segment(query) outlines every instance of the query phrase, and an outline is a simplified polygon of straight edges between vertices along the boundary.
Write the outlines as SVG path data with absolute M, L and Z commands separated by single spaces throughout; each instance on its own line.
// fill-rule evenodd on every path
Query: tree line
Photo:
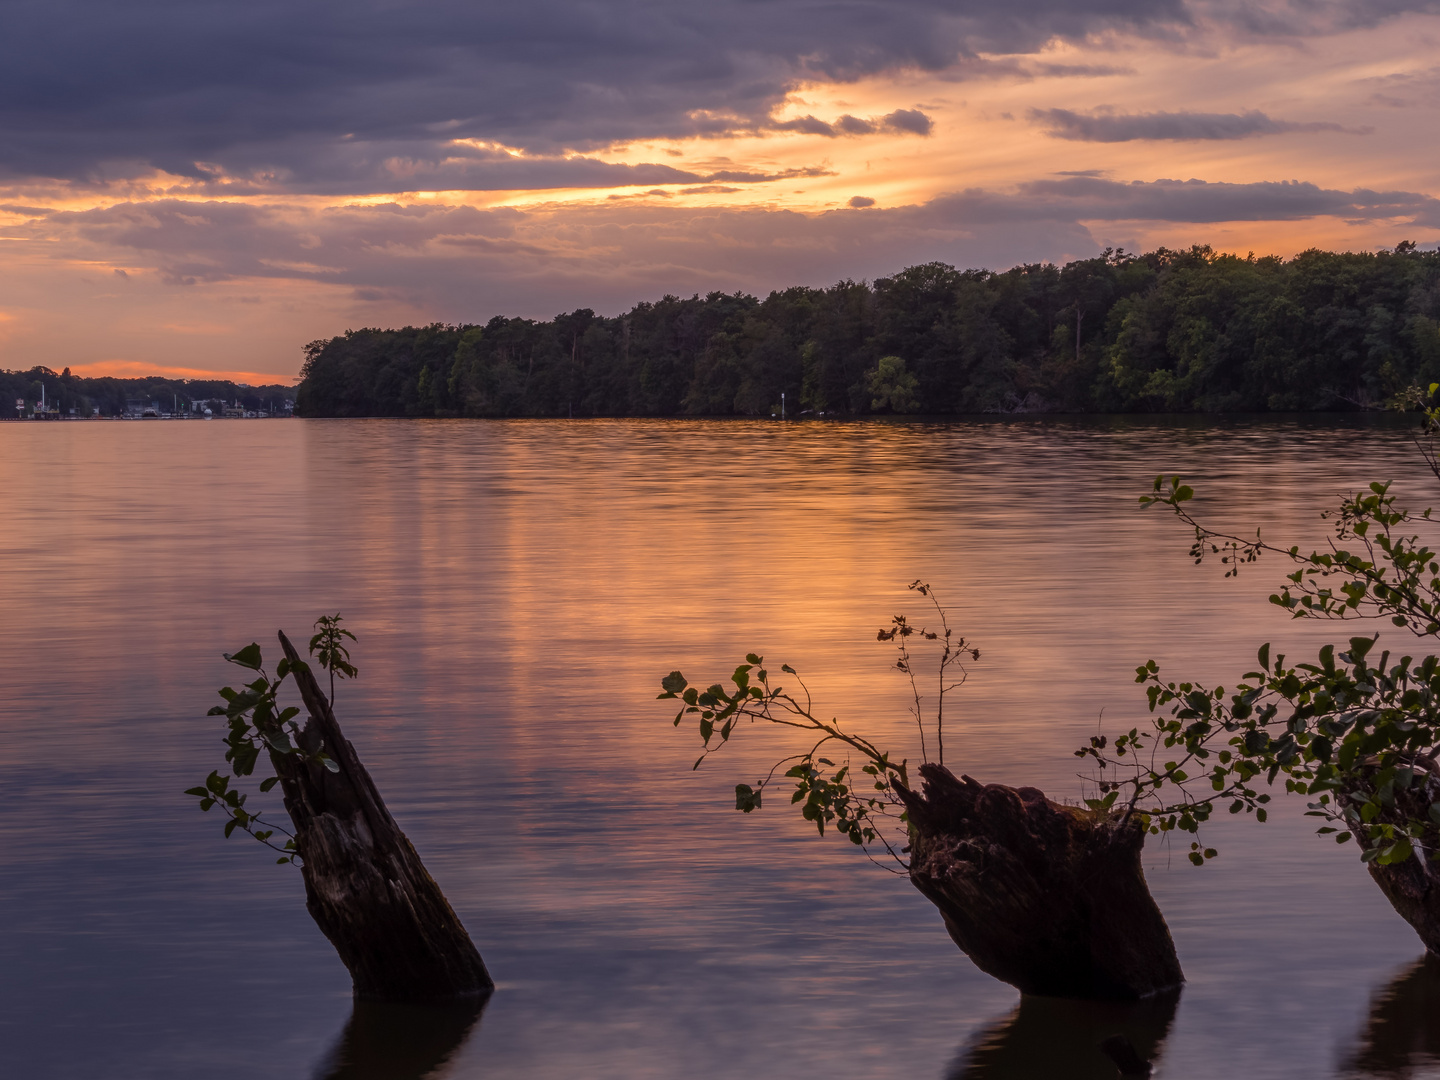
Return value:
M 250 386 L 227 380 L 171 379 L 157 376 L 136 378 L 86 377 L 73 375 L 68 367 L 59 373 L 47 367 L 38 366 L 26 371 L 0 370 L 0 418 L 16 416 L 15 403 L 24 400 L 27 412 L 43 398 L 47 405 L 57 408 L 62 415 L 93 416 L 97 408 L 104 417 L 125 415 L 128 401 L 159 402 L 163 412 L 189 411 L 193 402 L 210 401 L 237 402 L 245 410 L 284 412 L 285 402 L 295 400 L 295 388 L 281 385 Z
M 355 330 L 307 345 L 296 410 L 310 416 L 569 416 L 770 415 L 786 404 L 789 415 L 894 412 L 937 414 L 997 411 L 1287 411 L 1356 409 L 1382 402 L 1407 386 L 1440 380 L 1440 254 L 1406 243 L 1374 253 L 1305 252 L 1291 259 L 1220 254 L 1204 246 L 1134 255 L 1118 250 L 1063 265 L 1027 264 L 999 273 L 926 263 L 868 283 L 845 280 L 827 288 L 792 287 L 760 299 L 739 293 L 643 302 L 613 319 L 584 308 L 546 321 L 496 316 L 486 324 Z

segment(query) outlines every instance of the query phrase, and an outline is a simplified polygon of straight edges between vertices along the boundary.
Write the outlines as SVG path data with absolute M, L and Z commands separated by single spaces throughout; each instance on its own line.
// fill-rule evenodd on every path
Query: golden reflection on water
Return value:
M 40 1061 L 47 1039 L 70 1074 L 124 1050 L 158 1077 L 183 1074 L 173 1062 L 222 1056 L 242 1075 L 280 1075 L 277 1059 L 233 1037 L 223 1013 L 186 989 L 182 973 L 216 953 L 253 957 L 257 1010 L 293 1027 L 297 1000 L 316 1002 L 285 1061 L 312 1061 L 346 1023 L 343 973 L 306 920 L 291 878 L 219 836 L 177 793 L 219 763 L 218 732 L 201 717 L 230 673 L 217 654 L 340 610 L 357 634 L 360 678 L 339 694 L 345 729 L 503 983 L 481 1030 L 457 1051 L 453 1076 L 676 1075 L 755 1076 L 821 1068 L 838 1076 L 893 1076 L 886 1048 L 901 1040 L 917 1075 L 1018 1075 L 1034 1030 L 1066 1027 L 1034 1002 L 985 1038 L 975 1036 L 1015 999 L 957 955 L 925 901 L 778 808 L 733 814 L 733 788 L 794 749 L 770 732 L 748 729 L 697 773 L 695 735 L 674 730 L 654 693 L 672 667 L 701 683 L 724 677 L 748 650 L 800 668 L 825 709 L 913 759 L 919 752 L 892 654 L 873 635 L 895 612 L 923 610 L 904 585 L 927 579 L 983 654 L 951 715 L 949 763 L 983 780 L 1033 784 L 1062 799 L 1082 794 L 1071 751 L 1097 728 L 1143 720 L 1132 669 L 1151 656 L 1174 673 L 1229 680 L 1267 637 L 1295 653 L 1333 636 L 1325 626 L 1294 624 L 1264 601 L 1280 568 L 1247 566 L 1237 582 L 1190 564 L 1183 530 L 1135 501 L 1158 471 L 1184 473 L 1215 522 L 1305 544 L 1324 539 L 1317 506 L 1378 475 L 1421 497 L 1431 490 L 1402 428 L 1350 423 L 1100 420 L 942 424 L 295 421 L 180 423 L 0 424 L 0 596 L 0 784 L 11 796 L 0 811 L 9 924 L 2 959 L 29 975 L 0 1004 L 15 1018 L 18 1060 Z M 1221 823 L 1222 859 L 1199 873 L 1155 845 L 1145 864 L 1192 981 L 1164 1043 L 1163 1076 L 1326 1076 L 1369 993 L 1415 945 L 1354 862 L 1311 837 L 1303 819 L 1279 814 L 1269 826 Z M 110 1036 L 56 1041 L 54 1016 L 65 1013 Z M 106 925 L 104 957 L 74 927 Z M 146 1013 L 117 1021 L 128 997 Z

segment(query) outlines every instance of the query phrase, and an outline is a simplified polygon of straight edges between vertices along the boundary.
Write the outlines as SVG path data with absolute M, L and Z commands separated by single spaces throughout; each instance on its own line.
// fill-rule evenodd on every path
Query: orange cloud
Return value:
M 107 360 L 87 364 L 73 365 L 69 370 L 76 376 L 91 378 L 103 377 L 226 380 L 249 383 L 253 385 L 274 384 L 293 384 L 294 375 L 240 371 L 217 371 L 180 367 L 160 366 L 143 362 L 120 360 Z

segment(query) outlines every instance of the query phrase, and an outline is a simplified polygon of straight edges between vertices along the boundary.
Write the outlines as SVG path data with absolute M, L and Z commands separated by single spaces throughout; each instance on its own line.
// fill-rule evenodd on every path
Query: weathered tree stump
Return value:
M 911 824 L 911 881 L 939 908 L 950 936 L 980 969 L 1027 994 L 1074 998 L 1139 999 L 1182 984 L 1183 976 L 1168 928 L 1146 885 L 1140 859 L 1145 833 L 1137 822 L 1051 802 L 1037 789 L 980 784 L 967 776 L 959 780 L 942 765 L 922 765 L 923 792 L 901 789 Z
M 323 750 L 340 768 L 333 773 L 316 761 L 272 753 L 302 864 L 308 910 L 351 973 L 355 998 L 408 1003 L 487 996 L 495 987 L 478 952 L 449 903 L 388 810 L 349 741 L 344 736 L 319 685 L 283 631 L 278 635 L 309 715 L 298 741 L 312 754 Z
M 1429 953 L 1440 956 L 1440 880 L 1430 862 L 1411 857 L 1399 863 L 1380 865 L 1373 860 L 1366 865 L 1371 876 L 1394 908 L 1415 930 Z

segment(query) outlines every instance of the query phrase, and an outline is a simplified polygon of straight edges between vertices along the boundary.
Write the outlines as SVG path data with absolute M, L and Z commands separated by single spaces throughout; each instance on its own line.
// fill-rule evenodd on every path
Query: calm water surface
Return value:
M 895 612 L 920 610 L 903 586 L 927 578 L 981 649 L 947 756 L 975 777 L 1081 795 L 1071 751 L 1097 728 L 1143 720 L 1133 667 L 1150 656 L 1177 674 L 1233 680 L 1267 638 L 1295 654 L 1331 636 L 1264 603 L 1282 567 L 1247 567 L 1237 582 L 1190 563 L 1182 529 L 1134 500 L 1158 470 L 1186 474 L 1212 520 L 1306 544 L 1325 536 L 1314 509 L 1342 489 L 1389 477 L 1417 500 L 1437 500 L 1402 427 L 1335 422 L 1096 421 L 889 425 L 639 422 L 309 422 L 0 424 L 0 998 L 0 1072 L 15 1077 L 539 1078 L 678 1077 L 1113 1078 L 1093 1045 L 1123 1029 L 1174 1079 L 1440 1076 L 1440 975 L 1349 853 L 1315 838 L 1293 804 L 1264 825 L 1226 820 L 1210 832 L 1222 858 L 1202 870 L 1158 843 L 1146 848 L 1146 871 L 1190 979 L 1180 998 L 1128 1010 L 1027 1000 L 970 966 L 919 893 L 778 807 L 745 817 L 733 812 L 733 785 L 796 747 L 755 728 L 696 773 L 694 735 L 672 729 L 656 680 L 674 667 L 710 682 L 752 649 L 801 669 L 826 708 L 914 757 L 902 686 L 874 632 Z M 479 1019 L 464 1011 L 351 1009 L 346 972 L 305 913 L 300 879 L 179 794 L 222 762 L 218 725 L 203 715 L 232 671 L 220 655 L 339 610 L 358 634 L 359 681 L 342 687 L 337 712 L 383 793 L 476 940 L 501 987 Z

